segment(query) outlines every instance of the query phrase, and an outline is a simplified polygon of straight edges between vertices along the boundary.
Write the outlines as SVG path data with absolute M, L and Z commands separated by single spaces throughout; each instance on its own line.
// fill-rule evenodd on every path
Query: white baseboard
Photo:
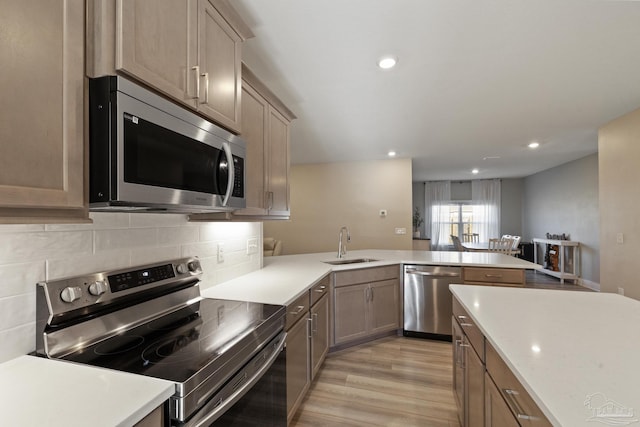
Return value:
M 578 282 L 579 285 L 590 289 L 597 292 L 600 292 L 600 284 L 589 280 L 584 279 L 580 278 Z

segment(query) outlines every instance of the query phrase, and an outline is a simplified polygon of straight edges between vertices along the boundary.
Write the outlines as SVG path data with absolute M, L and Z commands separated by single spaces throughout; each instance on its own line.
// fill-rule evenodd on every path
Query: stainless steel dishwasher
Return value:
M 404 323 L 403 332 L 404 336 L 441 339 L 450 341 L 452 333 L 452 297 L 448 284 L 461 283 L 461 267 L 414 265 L 404 265 Z

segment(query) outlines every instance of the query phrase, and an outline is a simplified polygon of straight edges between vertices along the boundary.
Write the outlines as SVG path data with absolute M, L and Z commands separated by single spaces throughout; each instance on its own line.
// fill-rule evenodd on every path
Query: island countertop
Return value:
M 541 266 L 515 257 L 496 253 L 437 251 L 387 250 L 350 250 L 345 259 L 367 258 L 377 260 L 372 262 L 340 265 L 329 265 L 325 261 L 336 261 L 336 252 L 319 253 L 270 257 L 264 258 L 264 265 L 262 269 L 253 272 L 217 285 L 212 285 L 205 282 L 201 283 L 202 295 L 209 298 L 231 299 L 273 304 L 288 305 L 331 271 L 339 271 L 386 266 L 397 264 L 410 264 L 527 269 L 540 269 Z
M 615 294 L 603 293 L 456 285 L 449 287 L 486 337 L 554 426 L 595 426 L 594 421 L 604 422 L 603 411 L 598 416 L 596 410 L 612 405 L 631 413 L 640 409 L 640 371 L 636 368 L 640 349 L 640 301 Z M 626 421 L 639 422 L 637 413 Z

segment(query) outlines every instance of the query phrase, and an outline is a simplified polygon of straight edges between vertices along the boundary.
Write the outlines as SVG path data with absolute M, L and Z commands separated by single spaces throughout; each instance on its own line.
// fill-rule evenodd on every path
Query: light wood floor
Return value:
M 459 427 L 452 389 L 452 343 L 393 336 L 329 354 L 291 425 L 296 427 L 317 426 L 384 426 Z

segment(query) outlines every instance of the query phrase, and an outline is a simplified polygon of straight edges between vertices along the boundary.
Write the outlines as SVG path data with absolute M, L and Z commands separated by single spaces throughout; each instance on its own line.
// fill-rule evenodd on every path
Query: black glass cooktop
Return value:
M 64 357 L 66 360 L 164 379 L 176 382 L 183 383 L 207 367 L 219 360 L 221 364 L 242 346 L 255 345 L 251 339 L 260 328 L 270 330 L 284 324 L 284 306 L 225 300 L 203 299 L 187 307 Z

